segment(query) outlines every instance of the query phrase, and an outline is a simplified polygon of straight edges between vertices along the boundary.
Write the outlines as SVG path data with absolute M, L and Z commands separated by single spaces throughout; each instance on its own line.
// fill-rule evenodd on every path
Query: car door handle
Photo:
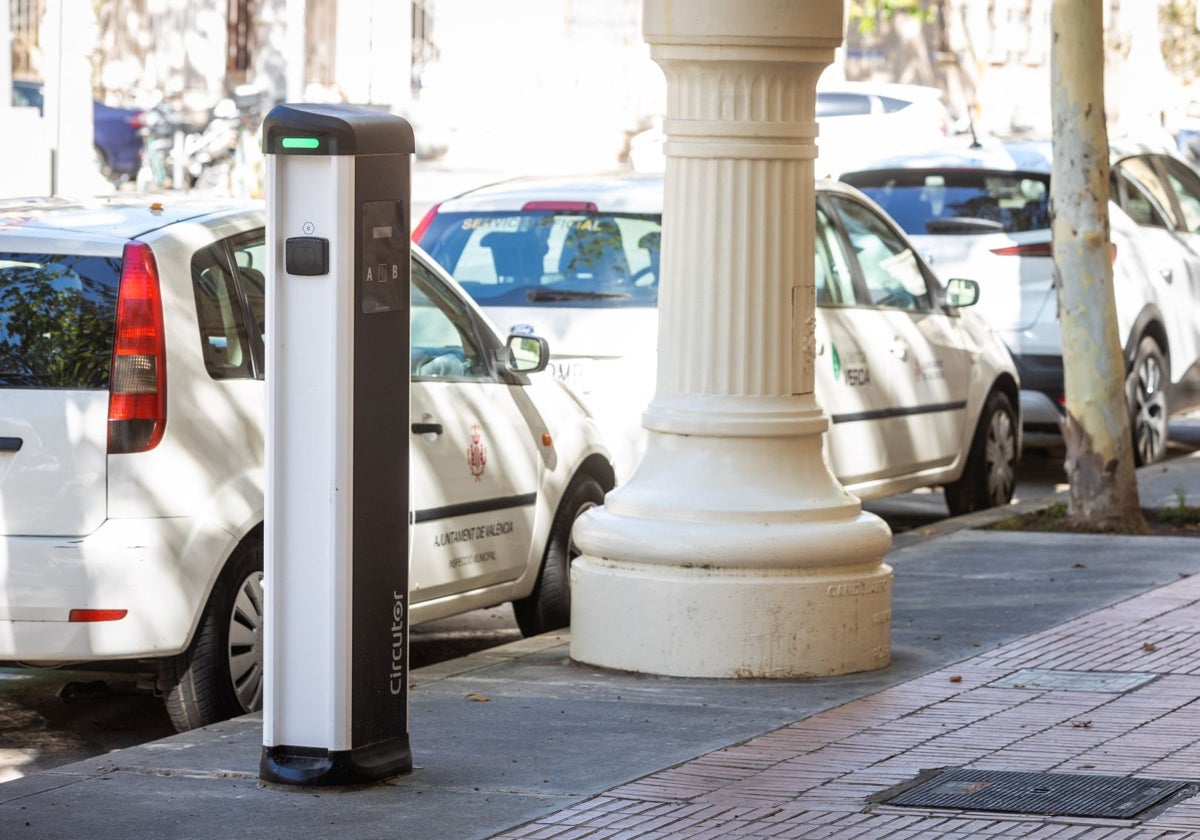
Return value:
M 439 435 L 443 434 L 443 428 L 442 424 L 433 422 L 420 422 L 411 424 L 412 433 L 422 435 L 426 434 Z
M 1173 282 L 1173 269 L 1168 267 L 1159 270 L 1160 277 L 1167 283 L 1169 284 Z
M 23 443 L 23 439 L 18 437 L 0 437 L 0 452 L 18 452 L 22 447 Z

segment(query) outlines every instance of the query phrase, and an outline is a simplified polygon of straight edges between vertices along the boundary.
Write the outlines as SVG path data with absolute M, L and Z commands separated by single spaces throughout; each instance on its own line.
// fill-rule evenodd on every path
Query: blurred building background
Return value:
M 424 155 L 468 165 L 501 159 L 518 168 L 609 168 L 621 165 L 631 136 L 651 125 L 664 109 L 665 84 L 641 36 L 641 0 L 77 0 L 7 0 L 0 1 L 0 43 L 10 42 L 12 78 L 47 79 L 65 27 L 47 27 L 55 7 L 69 6 L 66 30 L 83 31 L 95 42 L 86 53 L 89 89 L 97 100 L 113 105 L 144 107 L 163 98 L 198 122 L 237 85 L 260 85 L 272 101 L 336 101 L 375 105 L 406 116 L 415 124 Z M 939 87 L 960 126 L 1000 134 L 1049 132 L 1050 0 L 847 0 L 847 43 L 832 72 L 848 79 L 908 82 Z M 1106 18 L 1108 114 L 1116 134 L 1172 132 L 1192 116 L 1197 62 L 1196 0 L 1104 0 Z

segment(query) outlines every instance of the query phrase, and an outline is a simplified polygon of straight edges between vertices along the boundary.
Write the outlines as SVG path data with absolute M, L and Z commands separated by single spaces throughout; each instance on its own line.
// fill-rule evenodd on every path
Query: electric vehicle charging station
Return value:
M 357 785 L 412 771 L 408 726 L 409 393 L 410 173 L 415 137 L 403 118 L 357 106 L 284 103 L 273 108 L 263 123 L 263 144 L 267 162 L 267 439 L 266 444 L 264 718 L 260 779 L 282 785 Z

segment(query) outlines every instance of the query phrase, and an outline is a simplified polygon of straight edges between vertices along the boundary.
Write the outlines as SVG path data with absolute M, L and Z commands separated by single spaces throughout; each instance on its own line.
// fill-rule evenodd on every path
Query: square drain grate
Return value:
M 1188 786 L 1188 782 L 1128 777 L 1116 777 L 1086 774 L 1013 772 L 948 768 L 905 788 L 893 796 L 876 800 L 891 805 L 914 807 L 1064 816 L 1130 819 L 1158 804 Z
M 991 683 L 991 687 L 1010 688 L 1024 688 L 1036 690 L 1098 692 L 1105 693 L 1126 693 L 1156 679 L 1159 674 L 1140 672 L 1096 672 L 1032 669 L 1023 669 Z

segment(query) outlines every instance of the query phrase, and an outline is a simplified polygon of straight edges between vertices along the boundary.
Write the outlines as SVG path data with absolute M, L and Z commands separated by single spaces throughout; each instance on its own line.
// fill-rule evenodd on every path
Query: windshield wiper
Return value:
M 1002 232 L 1006 229 L 1003 223 L 988 219 L 969 217 L 959 217 L 944 219 L 930 219 L 925 222 L 926 231 L 930 233 L 969 232 L 977 232 L 981 231 L 992 232 Z
M 608 293 L 592 291 L 572 290 L 537 289 L 526 292 L 526 301 L 533 302 L 591 300 L 618 300 L 629 299 L 630 295 L 626 293 Z

